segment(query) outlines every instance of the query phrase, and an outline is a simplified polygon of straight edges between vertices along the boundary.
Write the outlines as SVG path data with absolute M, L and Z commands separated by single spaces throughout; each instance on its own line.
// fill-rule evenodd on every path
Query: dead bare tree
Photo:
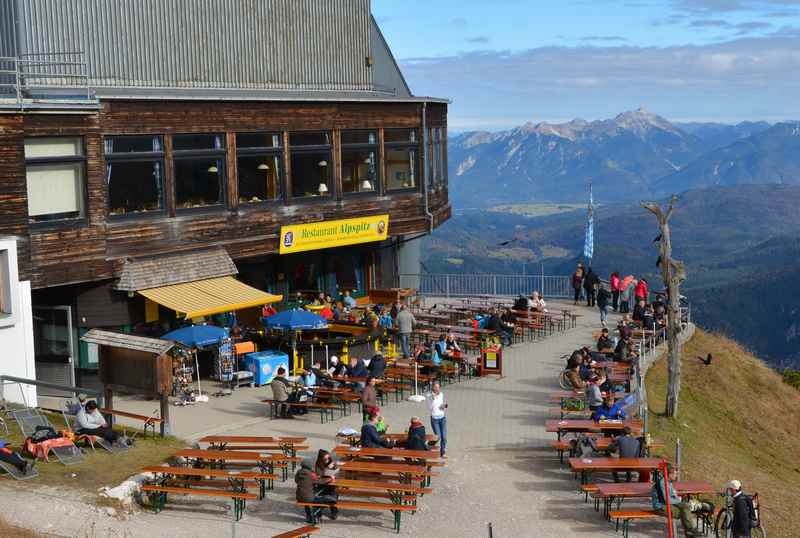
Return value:
M 659 258 L 657 264 L 661 269 L 663 280 L 668 293 L 667 316 L 668 372 L 668 389 L 666 403 L 666 416 L 671 417 L 677 416 L 680 387 L 681 345 L 678 336 L 681 330 L 680 297 L 680 285 L 686 278 L 685 264 L 672 258 L 672 252 L 670 228 L 669 222 L 672 216 L 678 197 L 673 195 L 665 212 L 658 204 L 649 202 L 641 202 L 641 206 L 655 215 L 658 221 L 660 231 L 659 242 Z

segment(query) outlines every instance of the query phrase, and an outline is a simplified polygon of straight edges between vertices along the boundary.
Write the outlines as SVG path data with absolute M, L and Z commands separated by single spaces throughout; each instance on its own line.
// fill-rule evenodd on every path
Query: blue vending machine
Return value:
M 265 350 L 265 351 L 249 353 L 244 356 L 244 364 L 246 369 L 253 373 L 255 386 L 261 386 L 270 383 L 275 376 L 278 368 L 282 365 L 288 374 L 289 370 L 289 358 L 287 354 L 283 352 L 275 350 Z

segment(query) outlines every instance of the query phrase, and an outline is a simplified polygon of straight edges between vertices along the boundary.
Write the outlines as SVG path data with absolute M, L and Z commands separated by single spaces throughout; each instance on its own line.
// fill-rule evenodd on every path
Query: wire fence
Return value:
M 470 274 L 445 274 L 420 273 L 416 274 L 400 274 L 399 279 L 399 287 L 404 288 L 412 288 L 417 289 L 419 294 L 448 297 L 479 296 L 515 296 L 519 295 L 530 296 L 532 292 L 537 291 L 546 298 L 565 298 L 573 296 L 570 276 L 526 275 Z

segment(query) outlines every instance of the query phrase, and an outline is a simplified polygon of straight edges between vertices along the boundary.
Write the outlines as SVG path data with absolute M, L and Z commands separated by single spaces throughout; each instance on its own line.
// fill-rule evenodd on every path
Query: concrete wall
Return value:
M 418 238 L 401 244 L 398 249 L 398 275 L 418 275 L 421 271 L 421 254 L 422 238 Z M 402 286 L 419 289 L 419 280 L 415 277 L 407 277 L 403 279 Z
M 36 379 L 34 358 L 33 327 L 30 283 L 26 281 L 20 282 L 18 278 L 16 240 L 12 238 L 0 238 L 0 253 L 4 254 L 0 259 L 7 267 L 7 273 L 4 269 L 0 275 L 8 275 L 8 289 L 11 302 L 11 314 L 0 318 L 0 374 L 32 379 Z M 0 387 L 0 396 L 9 402 L 32 405 L 37 405 L 36 387 L 5 384 Z

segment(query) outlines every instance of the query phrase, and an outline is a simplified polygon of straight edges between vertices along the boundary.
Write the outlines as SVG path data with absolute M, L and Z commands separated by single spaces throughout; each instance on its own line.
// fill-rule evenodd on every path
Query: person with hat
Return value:
M 731 527 L 732 538 L 749 538 L 751 535 L 751 521 L 757 521 L 755 510 L 752 499 L 743 493 L 741 481 L 735 479 L 728 482 L 725 487 L 726 493 L 732 496 L 733 500 L 733 519 Z
M 296 490 L 296 501 L 305 503 L 326 504 L 330 506 L 331 511 L 330 515 L 331 519 L 336 519 L 338 515 L 338 511 L 335 506 L 338 499 L 333 495 L 327 494 L 315 494 L 315 486 L 320 485 L 320 478 L 318 474 L 314 472 L 312 460 L 306 458 L 301 462 L 300 467 L 295 476 Z M 314 524 L 315 520 L 311 507 L 306 507 L 306 519 L 309 524 Z
M 414 416 L 411 419 L 407 437 L 404 448 L 408 450 L 422 450 L 426 451 L 429 450 L 425 427 L 422 421 L 419 417 Z

